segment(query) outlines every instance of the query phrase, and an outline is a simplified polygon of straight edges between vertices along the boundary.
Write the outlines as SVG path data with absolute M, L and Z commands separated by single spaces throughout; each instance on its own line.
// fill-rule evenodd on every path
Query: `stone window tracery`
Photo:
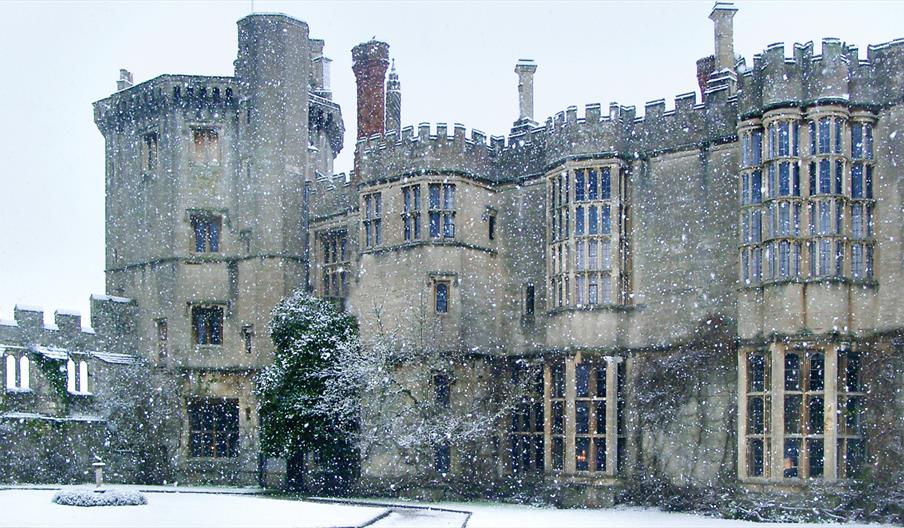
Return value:
M 584 165 L 557 171 L 548 176 L 548 256 L 547 261 L 549 282 L 548 297 L 552 301 L 550 308 L 569 307 L 592 307 L 598 305 L 626 304 L 629 298 L 628 289 L 626 252 L 627 240 L 627 218 L 625 200 L 627 182 L 625 173 L 617 162 L 604 164 Z M 614 250 L 620 259 L 611 258 Z
M 321 296 L 325 298 L 342 298 L 346 296 L 348 291 L 348 281 L 350 265 L 350 254 L 348 246 L 347 230 L 341 229 L 320 233 Z

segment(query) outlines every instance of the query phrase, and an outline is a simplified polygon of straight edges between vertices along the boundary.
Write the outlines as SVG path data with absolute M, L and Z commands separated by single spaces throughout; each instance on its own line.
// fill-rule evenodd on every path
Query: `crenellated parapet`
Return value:
M 866 59 L 860 59 L 858 48 L 834 38 L 822 40 L 820 53 L 816 55 L 813 43 L 794 44 L 789 58 L 783 43 L 772 44 L 761 54 L 754 56 L 753 66 L 739 68 L 738 91 L 738 110 L 742 118 L 759 115 L 770 109 L 786 106 L 806 107 L 816 104 L 834 103 L 860 107 L 879 107 L 898 102 L 904 83 L 904 39 L 868 47 Z
M 233 77 L 194 76 L 186 75 L 163 75 L 112 95 L 94 104 L 95 122 L 102 132 L 113 131 L 121 132 L 139 123 L 170 111 L 182 111 L 197 119 L 221 118 L 236 109 L 238 101 L 237 84 Z
M 488 143 L 486 134 L 475 129 L 468 136 L 463 125 L 455 123 L 450 136 L 448 124 L 438 123 L 433 129 L 429 123 L 421 123 L 416 130 L 410 126 L 402 128 L 400 132 L 390 131 L 384 134 L 376 134 L 357 142 L 356 155 L 357 181 L 361 183 L 373 183 L 420 173 L 458 173 L 475 179 L 496 182 L 499 177 L 494 159 L 501 147 L 498 142 Z
M 487 137 L 483 132 L 474 129 L 468 137 L 464 125 L 455 124 L 451 135 L 445 122 L 432 126 L 422 122 L 417 129 L 406 127 L 398 134 L 393 131 L 359 140 L 356 151 L 360 182 L 367 183 L 419 173 L 456 172 L 478 179 L 494 182 L 514 181 L 542 173 L 550 166 L 567 159 L 591 156 L 632 158 L 654 155 L 661 152 L 732 140 L 735 136 L 737 109 L 735 97 L 729 97 L 728 88 L 718 88 L 707 92 L 706 102 L 698 104 L 694 93 L 681 94 L 675 98 L 673 108 L 667 111 L 664 99 L 646 103 L 644 116 L 638 117 L 634 107 L 611 103 L 605 113 L 599 103 L 587 104 L 582 116 L 575 105 L 548 118 L 543 125 L 530 128 L 521 127 L 506 137 L 496 136 Z

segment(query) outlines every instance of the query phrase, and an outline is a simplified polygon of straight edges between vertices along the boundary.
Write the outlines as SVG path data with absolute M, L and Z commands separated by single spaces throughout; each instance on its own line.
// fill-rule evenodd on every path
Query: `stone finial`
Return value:
M 530 59 L 520 59 L 516 65 L 514 70 L 518 77 L 519 107 L 519 115 L 518 122 L 533 120 L 533 76 L 536 71 L 538 66 Z
M 125 69 L 119 69 L 119 78 L 117 82 L 117 91 L 121 91 L 133 87 L 133 77 L 132 73 Z
M 732 3 L 726 2 L 716 2 L 709 18 L 714 22 L 715 66 L 714 70 L 718 71 L 726 69 L 733 69 L 735 64 L 735 57 L 733 49 L 733 18 L 738 10 Z
M 396 71 L 394 59 L 393 59 L 386 86 L 385 128 L 387 132 L 392 131 L 399 131 L 401 124 L 401 90 L 399 78 Z

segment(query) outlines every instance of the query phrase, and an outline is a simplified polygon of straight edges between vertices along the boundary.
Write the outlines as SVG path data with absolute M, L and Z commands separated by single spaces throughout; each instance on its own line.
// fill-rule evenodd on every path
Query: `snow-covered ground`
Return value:
M 340 526 L 359 526 L 385 513 L 383 508 L 282 500 L 250 495 L 179 493 L 146 493 L 149 504 L 142 506 L 100 507 L 85 507 L 63 506 L 51 503 L 54 490 L 0 489 L 0 526 L 21 528 L 44 527 L 74 528 L 141 527 L 176 528 L 215 527 L 289 527 L 298 528 Z
M 445 528 L 460 528 L 466 520 L 468 528 L 596 527 L 663 528 L 688 527 L 708 527 L 789 528 L 809 526 L 824 528 L 835 526 L 867 526 L 853 525 L 765 524 L 717 519 L 688 514 L 663 512 L 644 508 L 619 508 L 595 510 L 565 510 L 481 502 L 445 503 L 423 503 L 388 501 L 408 508 L 394 508 L 390 505 L 341 504 L 277 499 L 254 495 L 253 489 L 143 487 L 149 500 L 146 506 L 102 507 L 87 508 L 55 505 L 51 501 L 55 489 L 0 489 L 0 527 L 57 527 L 61 528 L 150 527 L 299 527 L 359 526 L 373 522 L 373 528 L 430 527 Z M 412 509 L 411 506 L 424 506 L 441 509 Z

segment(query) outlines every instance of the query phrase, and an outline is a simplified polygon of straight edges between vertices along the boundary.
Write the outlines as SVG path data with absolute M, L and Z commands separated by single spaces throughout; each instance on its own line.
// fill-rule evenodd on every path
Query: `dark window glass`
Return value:
M 575 430 L 577 434 L 587 434 L 589 431 L 589 412 L 590 410 L 588 401 L 579 401 L 575 403 Z
M 851 192 L 852 198 L 863 198 L 863 163 L 853 163 L 851 171 Z
M 435 402 L 442 407 L 448 407 L 450 403 L 449 377 L 445 374 L 436 374 L 434 377 Z
M 844 166 L 842 160 L 836 160 L 835 165 L 835 194 L 842 194 L 843 182 L 843 168 Z
M 221 221 L 220 217 L 216 216 L 212 216 L 192 215 L 191 220 L 194 236 L 194 244 L 195 252 L 219 252 L 219 248 Z
M 607 371 L 607 367 L 603 365 L 596 367 L 596 397 L 606 397 Z
M 590 169 L 588 175 L 588 200 L 594 200 L 598 199 L 599 195 L 598 186 L 598 177 L 596 169 Z
M 763 440 L 759 439 L 750 439 L 748 442 L 748 475 L 754 477 L 763 476 L 764 458 Z
M 606 439 L 602 438 L 597 438 L 593 440 L 596 453 L 594 469 L 601 472 L 606 470 L 606 448 L 607 450 Z
M 765 421 L 763 397 L 758 396 L 748 398 L 748 413 L 747 434 L 762 434 L 765 429 Z
M 192 457 L 210 457 L 215 458 L 236 457 L 238 452 L 239 414 L 238 399 L 193 399 L 188 402 L 188 414 L 190 429 L 190 453 Z
M 816 129 L 815 122 L 811 121 L 808 123 L 808 127 L 810 146 L 810 154 L 815 156 L 816 152 Z
M 808 390 L 813 391 L 822 391 L 824 387 L 825 367 L 824 356 L 820 353 L 816 353 L 811 356 L 810 360 L 809 383 Z
M 860 373 L 860 360 L 859 353 L 851 351 L 848 351 L 844 353 L 846 357 L 845 372 L 845 389 L 849 392 L 861 392 Z
M 491 214 L 488 218 L 488 240 L 495 240 L 495 234 L 496 216 Z
M 832 121 L 828 118 L 823 118 L 819 120 L 819 153 L 830 153 L 830 123 Z
M 855 123 L 851 125 L 852 145 L 851 144 L 852 154 L 852 158 L 858 159 L 863 157 L 863 125 Z
M 192 307 L 192 323 L 194 343 L 205 345 L 218 345 L 222 344 L 223 313 L 223 307 Z
M 611 171 L 609 167 L 604 167 L 601 172 L 601 199 L 606 200 L 611 198 Z
M 564 434 L 564 402 L 558 401 L 552 403 L 552 434 L 558 434 L 556 435 Z
M 557 437 L 553 439 L 552 459 L 553 469 L 558 470 L 563 470 L 564 454 L 564 441 L 562 437 Z
M 762 203 L 762 170 L 757 170 L 752 173 L 751 178 L 751 203 Z
M 575 456 L 576 470 L 581 471 L 587 471 L 589 468 L 589 461 L 590 455 L 589 451 L 590 439 L 585 437 L 575 439 Z
M 809 465 L 808 472 L 810 478 L 822 478 L 824 470 L 824 446 L 823 439 L 819 438 L 820 439 L 807 439 Z
M 865 445 L 863 441 L 859 439 L 849 439 L 847 442 L 847 448 L 845 454 L 845 475 L 850 478 L 856 476 L 862 468 L 865 458 Z
M 799 439 L 785 439 L 784 450 L 783 477 L 788 478 L 797 478 L 799 475 L 799 463 L 800 441 Z
M 589 377 L 590 369 L 588 364 L 584 363 L 575 366 L 576 386 L 576 397 L 589 397 Z
M 810 397 L 808 403 L 808 412 L 809 416 L 808 425 L 808 432 L 812 434 L 822 434 L 824 430 L 824 399 L 821 397 Z
M 599 226 L 598 211 L 598 207 L 594 205 L 590 205 L 588 209 L 588 221 L 589 227 L 588 231 L 590 235 L 598 234 Z
M 585 188 L 584 169 L 579 169 L 575 171 L 575 177 L 574 181 L 575 189 L 575 201 L 583 201 L 585 198 Z
M 601 233 L 604 234 L 611 234 L 611 219 L 610 208 L 607 204 L 601 207 L 601 224 L 602 222 Z
M 766 360 L 763 354 L 756 353 L 754 354 L 750 354 L 748 361 L 748 370 L 749 392 L 762 392 L 766 390 L 765 383 L 765 374 Z
M 526 315 L 530 316 L 534 314 L 535 306 L 534 308 L 535 300 L 535 290 L 533 285 L 527 285 L 525 289 L 525 311 Z
M 865 194 L 867 199 L 873 199 L 873 166 L 867 164 L 866 168 L 865 189 Z
M 606 434 L 606 401 L 597 401 L 594 403 L 595 407 L 595 418 L 596 434 Z
M 829 159 L 821 159 L 819 162 L 819 193 L 823 194 L 827 194 L 831 193 L 831 189 L 830 182 L 831 178 L 830 171 L 831 167 Z
M 450 469 L 451 457 L 450 448 L 449 444 L 441 444 L 435 447 L 434 469 L 439 472 L 444 473 L 448 473 Z
M 584 206 L 577 206 L 575 209 L 575 235 L 583 235 L 585 229 Z M 591 208 L 595 210 L 595 207 L 591 207 Z
M 552 374 L 553 392 L 552 397 L 559 398 L 564 397 L 565 388 L 564 371 L 564 367 L 560 364 L 555 364 L 552 369 Z
M 784 418 L 785 434 L 801 434 L 801 410 L 802 400 L 800 395 L 791 395 L 785 396 L 784 405 Z
M 436 313 L 448 313 L 448 300 L 449 288 L 448 283 L 442 282 L 437 282 L 435 286 L 435 309 Z
M 793 391 L 797 391 L 801 390 L 800 375 L 801 375 L 800 364 L 800 356 L 795 353 L 788 353 L 785 357 L 785 390 Z

